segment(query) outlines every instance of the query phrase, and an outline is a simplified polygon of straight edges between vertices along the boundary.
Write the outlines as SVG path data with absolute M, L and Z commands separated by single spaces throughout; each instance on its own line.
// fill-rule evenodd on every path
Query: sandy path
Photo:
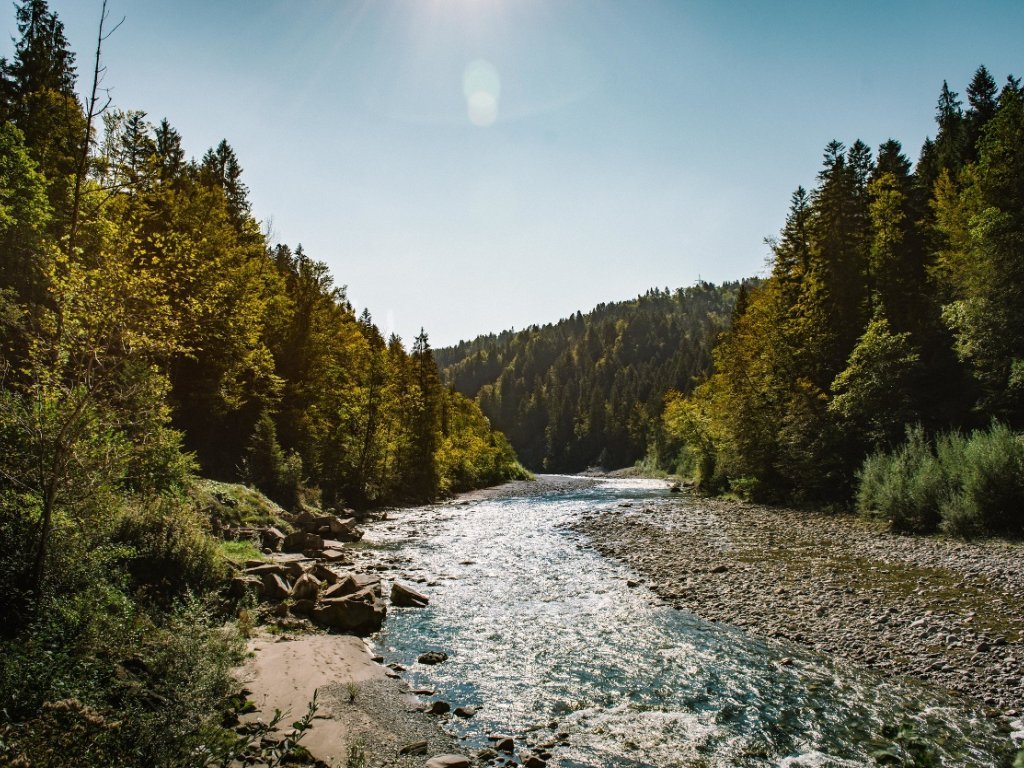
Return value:
M 277 708 L 287 713 L 281 724 L 287 727 L 305 713 L 315 691 L 320 690 L 318 711 L 313 727 L 303 738 L 302 745 L 332 768 L 345 765 L 349 746 L 363 733 L 375 725 L 370 717 L 356 706 L 349 706 L 345 701 L 348 686 L 385 679 L 384 668 L 372 661 L 364 641 L 357 637 L 340 635 L 315 634 L 301 635 L 283 639 L 264 633 L 249 641 L 249 650 L 253 655 L 239 674 L 240 681 L 252 692 L 250 698 L 260 712 L 253 716 L 269 721 Z

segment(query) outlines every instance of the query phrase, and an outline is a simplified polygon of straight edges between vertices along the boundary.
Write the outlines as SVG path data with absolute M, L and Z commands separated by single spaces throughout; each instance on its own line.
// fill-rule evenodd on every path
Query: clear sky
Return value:
M 276 241 L 303 245 L 311 256 L 327 262 L 357 308 L 368 307 L 380 327 L 410 340 L 423 325 L 437 347 L 490 331 L 551 321 L 602 302 L 628 298 L 647 289 L 740 278 L 762 272 L 768 252 L 761 240 L 778 232 L 793 188 L 812 185 L 827 141 L 900 139 L 912 160 L 933 128 L 934 105 L 944 78 L 961 94 L 978 64 L 985 64 L 1001 85 L 1007 74 L 1024 75 L 1024 2 L 891 2 L 576 0 L 110 0 L 111 17 L 126 20 L 104 47 L 107 81 L 118 107 L 146 110 L 154 122 L 167 116 L 195 157 L 225 137 L 238 153 L 257 217 L 270 223 Z M 90 69 L 100 0 L 51 0 L 79 57 L 80 73 Z

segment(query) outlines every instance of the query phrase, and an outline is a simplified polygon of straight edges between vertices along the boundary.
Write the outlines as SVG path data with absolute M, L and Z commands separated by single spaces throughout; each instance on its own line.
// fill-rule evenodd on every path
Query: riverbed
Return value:
M 788 641 L 763 638 L 727 622 L 713 622 L 671 604 L 645 585 L 636 570 L 595 550 L 592 540 L 573 529 L 585 518 L 655 502 L 670 503 L 664 482 L 645 480 L 606 480 L 587 483 L 543 477 L 535 486 L 518 486 L 515 494 L 485 495 L 459 503 L 395 511 L 388 522 L 371 527 L 366 542 L 398 559 L 395 576 L 418 585 L 431 599 L 426 609 L 393 609 L 375 644 L 387 663 L 397 665 L 412 688 L 432 692 L 421 697 L 478 709 L 470 719 L 444 715 L 444 727 L 462 741 L 466 755 L 489 749 L 496 733 L 514 736 L 518 751 L 546 757 L 550 766 L 862 766 L 886 754 L 902 758 L 930 752 L 946 766 L 999 766 L 1012 748 L 1002 720 L 988 716 L 979 703 L 923 682 L 880 673 Z M 425 651 L 442 651 L 449 659 L 435 666 L 417 663 Z

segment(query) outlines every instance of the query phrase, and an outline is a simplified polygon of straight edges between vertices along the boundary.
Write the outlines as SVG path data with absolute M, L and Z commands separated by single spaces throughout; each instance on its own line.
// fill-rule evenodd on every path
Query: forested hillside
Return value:
M 594 465 L 612 468 L 628 465 L 648 455 L 652 461 L 671 461 L 679 447 L 667 442 L 660 421 L 667 391 L 689 392 L 709 368 L 714 340 L 727 326 L 741 287 L 738 282 L 717 286 L 704 283 L 674 291 L 655 289 L 633 300 L 600 305 L 586 315 L 579 312 L 557 323 L 482 337 L 436 353 L 445 378 L 460 393 L 477 398 L 485 415 L 508 436 L 525 465 L 550 471 L 578 471 Z
M 187 159 L 181 136 L 166 119 L 154 124 L 142 112 L 114 109 L 99 78 L 105 72 L 99 52 L 82 84 L 61 23 L 43 0 L 19 2 L 14 56 L 0 63 L 0 542 L 0 763 L 14 757 L 12 738 L 31 754 L 58 753 L 72 741 L 75 765 L 203 765 L 197 748 L 217 742 L 216 709 L 227 690 L 231 645 L 201 603 L 189 600 L 219 586 L 227 568 L 204 516 L 188 500 L 197 473 L 256 485 L 285 507 L 339 507 L 419 500 L 524 474 L 504 436 L 494 432 L 474 402 L 443 388 L 425 332 L 407 350 L 399 338 L 384 339 L 366 312 L 359 317 L 324 265 L 297 248 L 270 244 L 252 215 L 240 161 L 225 140 L 198 159 Z M 136 660 L 131 675 L 118 664 L 130 654 Z M 136 683 L 140 674 L 161 691 Z
M 1013 76 L 1000 87 L 982 66 L 966 88 L 966 103 L 944 82 L 936 110 L 937 136 L 925 141 L 915 165 L 893 139 L 873 151 L 862 142 L 828 144 L 815 189 L 794 192 L 785 226 L 775 244 L 771 276 L 738 307 L 734 324 L 714 350 L 714 373 L 691 396 L 676 398 L 665 412 L 669 431 L 684 439 L 700 484 L 711 489 L 729 488 L 755 498 L 847 503 L 858 489 L 861 510 L 914 530 L 1024 531 L 1021 439 L 1008 430 L 1024 427 L 1024 91 Z M 858 471 L 871 453 L 873 458 L 858 484 Z M 954 431 L 981 429 L 966 437 Z

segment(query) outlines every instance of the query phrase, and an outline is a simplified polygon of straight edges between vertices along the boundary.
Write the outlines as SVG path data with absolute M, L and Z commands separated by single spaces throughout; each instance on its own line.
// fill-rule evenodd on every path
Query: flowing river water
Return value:
M 580 515 L 667 494 L 663 482 L 644 480 L 605 480 L 585 488 L 396 511 L 391 521 L 368 534 L 368 544 L 401 553 L 405 578 L 419 580 L 431 603 L 426 609 L 393 609 L 376 643 L 386 662 L 401 664 L 412 687 L 434 689 L 433 698 L 480 709 L 473 719 L 450 718 L 444 726 L 464 741 L 466 755 L 488 746 L 488 734 L 511 734 L 518 743 L 549 744 L 550 766 L 860 766 L 873 764 L 881 749 L 906 759 L 915 749 L 934 752 L 945 766 L 997 766 L 1007 755 L 1007 737 L 969 703 L 931 687 L 902 679 L 884 679 L 866 669 L 824 658 L 794 646 L 765 642 L 730 626 L 706 622 L 691 613 L 666 606 L 644 587 L 629 588 L 630 569 L 592 551 L 583 537 L 567 529 Z M 418 655 L 429 650 L 445 651 L 450 659 L 434 667 L 416 663 Z

